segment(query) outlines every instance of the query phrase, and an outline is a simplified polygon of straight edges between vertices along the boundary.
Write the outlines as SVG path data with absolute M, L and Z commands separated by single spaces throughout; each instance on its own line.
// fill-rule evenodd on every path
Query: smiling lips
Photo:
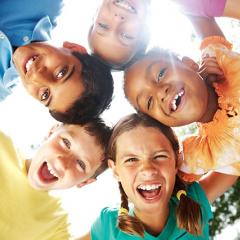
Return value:
M 115 0 L 113 3 L 113 4 L 126 10 L 132 13 L 137 13 L 136 9 L 128 2 L 130 1 L 124 0 Z
M 38 55 L 35 55 L 30 58 L 29 59 L 26 63 L 25 66 L 25 73 L 27 73 L 30 69 L 34 61 L 37 59 Z
M 56 173 L 52 167 L 51 167 L 49 163 L 45 162 L 44 162 L 40 168 L 38 172 L 38 175 L 40 179 L 43 183 L 50 183 L 54 182 L 58 180 L 58 177 Z
M 170 112 L 175 112 L 178 108 L 181 102 L 182 98 L 183 97 L 185 93 L 184 89 L 181 89 L 180 92 L 179 92 L 176 94 L 171 102 L 170 107 Z
M 154 184 L 144 185 L 142 184 L 137 187 L 137 190 L 142 197 L 146 200 L 153 200 L 159 196 L 160 194 L 161 188 L 161 184 Z

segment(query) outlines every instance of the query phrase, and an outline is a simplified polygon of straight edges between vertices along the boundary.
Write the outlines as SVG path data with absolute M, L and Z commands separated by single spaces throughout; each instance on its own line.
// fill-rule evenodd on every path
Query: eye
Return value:
M 50 94 L 50 93 L 49 89 L 45 89 L 40 96 L 40 101 L 45 101 L 49 98 Z
M 159 82 L 164 75 L 167 68 L 162 68 L 162 70 L 161 68 L 157 77 L 157 82 Z
M 130 40 L 134 39 L 132 36 L 126 33 L 121 33 L 122 38 L 124 38 L 128 40 Z
M 81 160 L 77 160 L 77 164 L 80 166 L 83 171 L 87 170 L 86 169 L 86 164 Z
M 132 157 L 127 159 L 123 162 L 128 163 L 132 163 L 137 161 L 138 159 L 136 157 Z
M 109 28 L 110 27 L 106 24 L 99 22 L 98 25 L 99 27 L 105 30 L 108 30 Z
M 148 98 L 147 103 L 147 110 L 149 110 L 152 104 L 153 97 L 152 96 Z
M 159 160 L 168 158 L 169 157 L 165 154 L 159 154 L 155 156 L 154 155 L 154 159 Z
M 68 68 L 69 67 L 65 66 L 56 74 L 56 78 L 59 79 L 63 78 L 66 74 L 68 72 Z
M 64 145 L 67 149 L 71 149 L 71 142 L 66 138 L 62 138 L 62 141 Z

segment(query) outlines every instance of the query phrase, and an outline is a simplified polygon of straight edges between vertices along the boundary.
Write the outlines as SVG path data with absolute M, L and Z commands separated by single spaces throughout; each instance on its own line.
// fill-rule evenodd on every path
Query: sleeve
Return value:
M 109 211 L 108 208 L 103 208 L 100 214 L 93 224 L 91 228 L 91 240 L 95 240 L 108 239 L 108 237 L 104 235 L 108 233 L 109 225 L 110 220 L 108 215 Z
M 189 186 L 188 193 L 192 199 L 193 199 L 199 203 L 200 204 L 203 216 L 203 220 L 207 222 L 213 218 L 213 215 L 211 210 L 211 206 L 204 191 L 199 183 L 196 182 L 190 185 Z
M 173 0 L 176 2 L 180 5 L 180 9 L 184 14 L 188 15 L 204 17 L 210 17 L 210 18 L 214 17 L 223 16 L 224 8 L 225 8 L 226 0 L 210 0 L 212 1 L 206 0 L 197 0 L 199 1 L 193 0 Z

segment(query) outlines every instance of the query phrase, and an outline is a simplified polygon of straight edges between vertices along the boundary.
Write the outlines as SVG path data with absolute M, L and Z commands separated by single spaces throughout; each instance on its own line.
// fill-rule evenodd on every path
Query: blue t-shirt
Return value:
M 190 234 L 183 229 L 180 230 L 177 226 L 175 210 L 178 203 L 176 197 L 172 197 L 169 204 L 170 210 L 166 225 L 161 233 L 157 237 L 153 236 L 146 232 L 145 231 L 144 239 L 149 240 L 174 240 L 178 239 L 189 240 L 205 240 L 209 239 L 209 225 L 208 223 L 212 216 L 211 208 L 207 198 L 201 186 L 197 183 L 192 183 L 188 188 L 188 195 L 193 199 L 199 203 L 201 207 L 203 220 L 203 226 L 202 235 L 197 237 Z M 136 236 L 130 235 L 123 232 L 117 227 L 118 209 L 116 208 L 104 208 L 100 215 L 92 226 L 91 231 L 91 240 L 109 240 L 140 240 L 143 238 Z
M 52 1 L 44 0 L 20 0 L 22 1 L 14 0 L 1 0 L 0 7 L 0 78 L 0 101 L 5 99 L 12 91 L 13 87 L 15 87 L 18 82 L 18 73 L 17 73 L 12 60 L 12 56 L 13 52 L 12 47 L 16 47 L 28 44 L 32 41 L 46 41 L 50 40 L 50 35 L 52 28 L 56 26 L 56 19 L 60 12 L 63 6 L 63 0 L 50 0 Z

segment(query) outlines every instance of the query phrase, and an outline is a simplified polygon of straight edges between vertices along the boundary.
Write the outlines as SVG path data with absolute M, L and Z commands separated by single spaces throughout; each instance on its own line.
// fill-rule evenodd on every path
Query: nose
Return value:
M 119 21 L 124 21 L 125 20 L 125 16 L 123 14 L 119 13 L 116 13 L 115 11 L 114 15 L 114 19 L 117 19 Z
M 141 174 L 146 178 L 151 178 L 157 175 L 158 173 L 158 172 L 153 162 L 150 161 L 152 160 L 148 160 L 144 161 L 141 165 Z
M 161 101 L 162 103 L 166 100 L 169 90 L 169 85 L 165 84 L 166 85 L 162 85 L 158 88 L 157 93 L 157 97 L 160 103 Z
M 74 158 L 70 155 L 58 155 L 56 159 L 56 163 L 55 164 L 56 168 L 60 170 L 60 171 L 64 171 L 70 168 L 71 166 L 72 158 Z

